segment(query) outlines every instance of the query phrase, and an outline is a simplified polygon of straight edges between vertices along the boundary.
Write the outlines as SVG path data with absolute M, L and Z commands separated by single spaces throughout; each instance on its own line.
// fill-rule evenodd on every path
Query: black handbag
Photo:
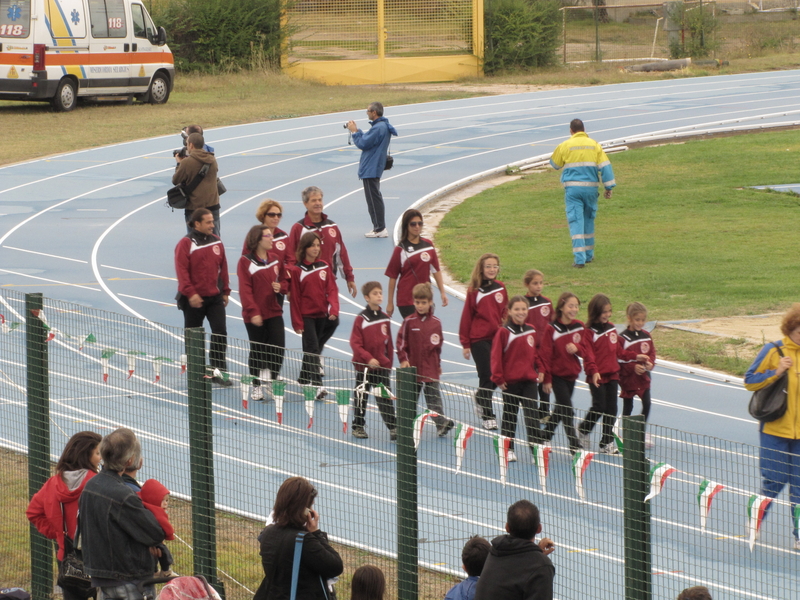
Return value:
M 787 386 L 788 388 L 788 371 L 785 371 L 778 379 L 768 386 L 753 393 L 749 405 L 748 409 L 751 416 L 761 422 L 765 423 L 774 421 L 781 418 L 785 413 L 787 409 L 788 399 Z M 784 356 L 780 346 L 774 344 L 781 358 Z
M 384 170 L 391 170 L 393 166 L 394 160 L 391 154 L 390 155 L 390 151 L 387 146 L 387 155 Z
M 190 195 L 201 182 L 209 170 L 209 165 L 204 163 L 200 170 L 190 183 L 187 184 L 181 183 L 168 190 L 167 195 L 167 200 L 166 205 L 173 209 L 185 209 L 189 202 Z M 191 156 L 187 158 L 193 158 Z
M 74 594 L 82 597 L 87 598 L 93 595 L 94 589 L 91 584 L 91 577 L 85 573 L 81 550 L 76 547 L 80 534 L 79 526 L 78 524 L 75 543 L 68 535 L 64 507 L 62 502 L 61 507 L 63 520 L 64 534 L 64 557 L 58 566 L 58 572 L 57 583 L 59 587 L 67 589 Z

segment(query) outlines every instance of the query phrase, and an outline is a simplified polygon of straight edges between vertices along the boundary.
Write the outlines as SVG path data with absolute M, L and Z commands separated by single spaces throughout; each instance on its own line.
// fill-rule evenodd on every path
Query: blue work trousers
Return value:
M 775 499 L 788 483 L 791 512 L 793 517 L 800 501 L 800 439 L 784 438 L 767 434 L 760 431 L 760 467 L 762 478 L 762 495 Z M 793 537 L 798 538 L 798 523 L 793 518 Z
M 567 186 L 565 192 L 566 214 L 570 231 L 575 264 L 584 264 L 592 261 L 594 254 L 594 243 L 595 219 L 597 211 L 599 191 L 597 187 L 579 186 Z

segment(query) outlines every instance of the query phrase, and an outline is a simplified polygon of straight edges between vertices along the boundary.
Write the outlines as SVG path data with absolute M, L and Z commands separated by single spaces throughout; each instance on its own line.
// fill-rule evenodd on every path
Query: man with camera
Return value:
M 188 135 L 186 139 L 186 157 L 182 159 L 180 150 L 175 153 L 175 157 L 178 164 L 172 179 L 173 185 L 183 184 L 188 186 L 192 184 L 198 176 L 205 165 L 208 165 L 208 169 L 198 181 L 195 187 L 189 195 L 189 200 L 185 210 L 185 218 L 187 225 L 187 232 L 191 234 L 192 228 L 189 222 L 192 213 L 199 208 L 205 208 L 212 212 L 214 223 L 213 235 L 220 236 L 220 206 L 217 180 L 218 168 L 214 153 L 208 150 L 202 134 L 196 132 Z
M 373 229 L 364 234 L 368 238 L 388 238 L 385 221 L 385 209 L 380 187 L 380 179 L 386 166 L 389 145 L 392 136 L 399 135 L 396 130 L 383 115 L 383 105 L 379 102 L 372 102 L 367 109 L 367 114 L 371 127 L 369 131 L 365 133 L 360 130 L 354 121 L 349 121 L 344 125 L 351 132 L 353 144 L 362 151 L 359 163 L 358 177 L 362 180 L 369 213 L 373 225 Z

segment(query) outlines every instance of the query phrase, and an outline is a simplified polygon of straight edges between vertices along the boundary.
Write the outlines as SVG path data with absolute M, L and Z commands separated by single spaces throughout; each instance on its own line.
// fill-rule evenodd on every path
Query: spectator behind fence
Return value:
M 80 526 L 85 570 L 92 578 L 93 585 L 100 588 L 104 600 L 142 600 L 143 596 L 136 584 L 152 576 L 155 570 L 155 559 L 159 554 L 156 546 L 164 540 L 164 532 L 152 512 L 145 508 L 140 498 L 122 479 L 126 467 L 140 463 L 141 446 L 134 432 L 125 428 L 119 428 L 104 437 L 99 446 L 104 468 L 87 483 L 79 500 Z M 153 598 L 156 589 L 151 585 L 143 588 L 146 595 Z
M 318 492 L 309 481 L 301 477 L 291 477 L 283 482 L 277 494 L 272 514 L 272 523 L 263 529 L 258 537 L 264 577 L 253 600 L 269 600 L 288 599 L 290 594 L 296 537 L 304 533 L 296 597 L 305 600 L 328 600 L 333 597 L 326 580 L 339 576 L 343 570 L 342 558 L 328 543 L 327 534 L 319 529 L 319 513 L 312 508 Z
M 351 581 L 351 591 L 350 600 L 383 600 L 386 586 L 385 577 L 382 571 L 379 567 L 372 565 L 365 565 L 358 568 L 355 572 Z
M 88 481 L 99 471 L 101 458 L 98 448 L 102 437 L 94 432 L 85 431 L 74 434 L 68 441 L 56 466 L 56 472 L 32 498 L 26 512 L 27 518 L 45 538 L 56 540 L 57 546 L 57 559 L 60 564 L 65 558 L 65 545 L 72 546 L 77 531 L 78 500 Z M 85 591 L 62 587 L 64 600 L 81 600 L 87 596 Z M 90 597 L 96 597 L 96 590 L 93 589 Z
M 708 588 L 704 586 L 695 586 L 683 590 L 676 599 L 679 600 L 712 600 L 712 597 Z
M 475 600 L 553 600 L 553 581 L 555 570 L 553 564 L 547 556 L 556 548 L 549 538 L 542 538 L 537 545 L 533 538 L 542 531 L 538 507 L 527 500 L 519 500 L 508 509 L 506 527 L 507 535 L 496 537 L 492 542 L 492 547 L 476 587 Z
M 491 548 L 491 544 L 484 538 L 479 536 L 474 536 L 467 541 L 462 550 L 461 558 L 463 570 L 469 575 L 466 579 L 452 587 L 446 595 L 444 600 L 473 600 L 476 592 L 476 586 Z

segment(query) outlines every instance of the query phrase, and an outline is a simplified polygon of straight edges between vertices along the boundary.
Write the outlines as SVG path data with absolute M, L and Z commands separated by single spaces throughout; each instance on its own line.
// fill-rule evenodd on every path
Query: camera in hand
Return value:
M 187 157 L 188 155 L 187 149 L 188 148 L 184 147 L 180 149 L 178 149 L 173 151 L 173 157 L 180 158 L 182 159 Z

